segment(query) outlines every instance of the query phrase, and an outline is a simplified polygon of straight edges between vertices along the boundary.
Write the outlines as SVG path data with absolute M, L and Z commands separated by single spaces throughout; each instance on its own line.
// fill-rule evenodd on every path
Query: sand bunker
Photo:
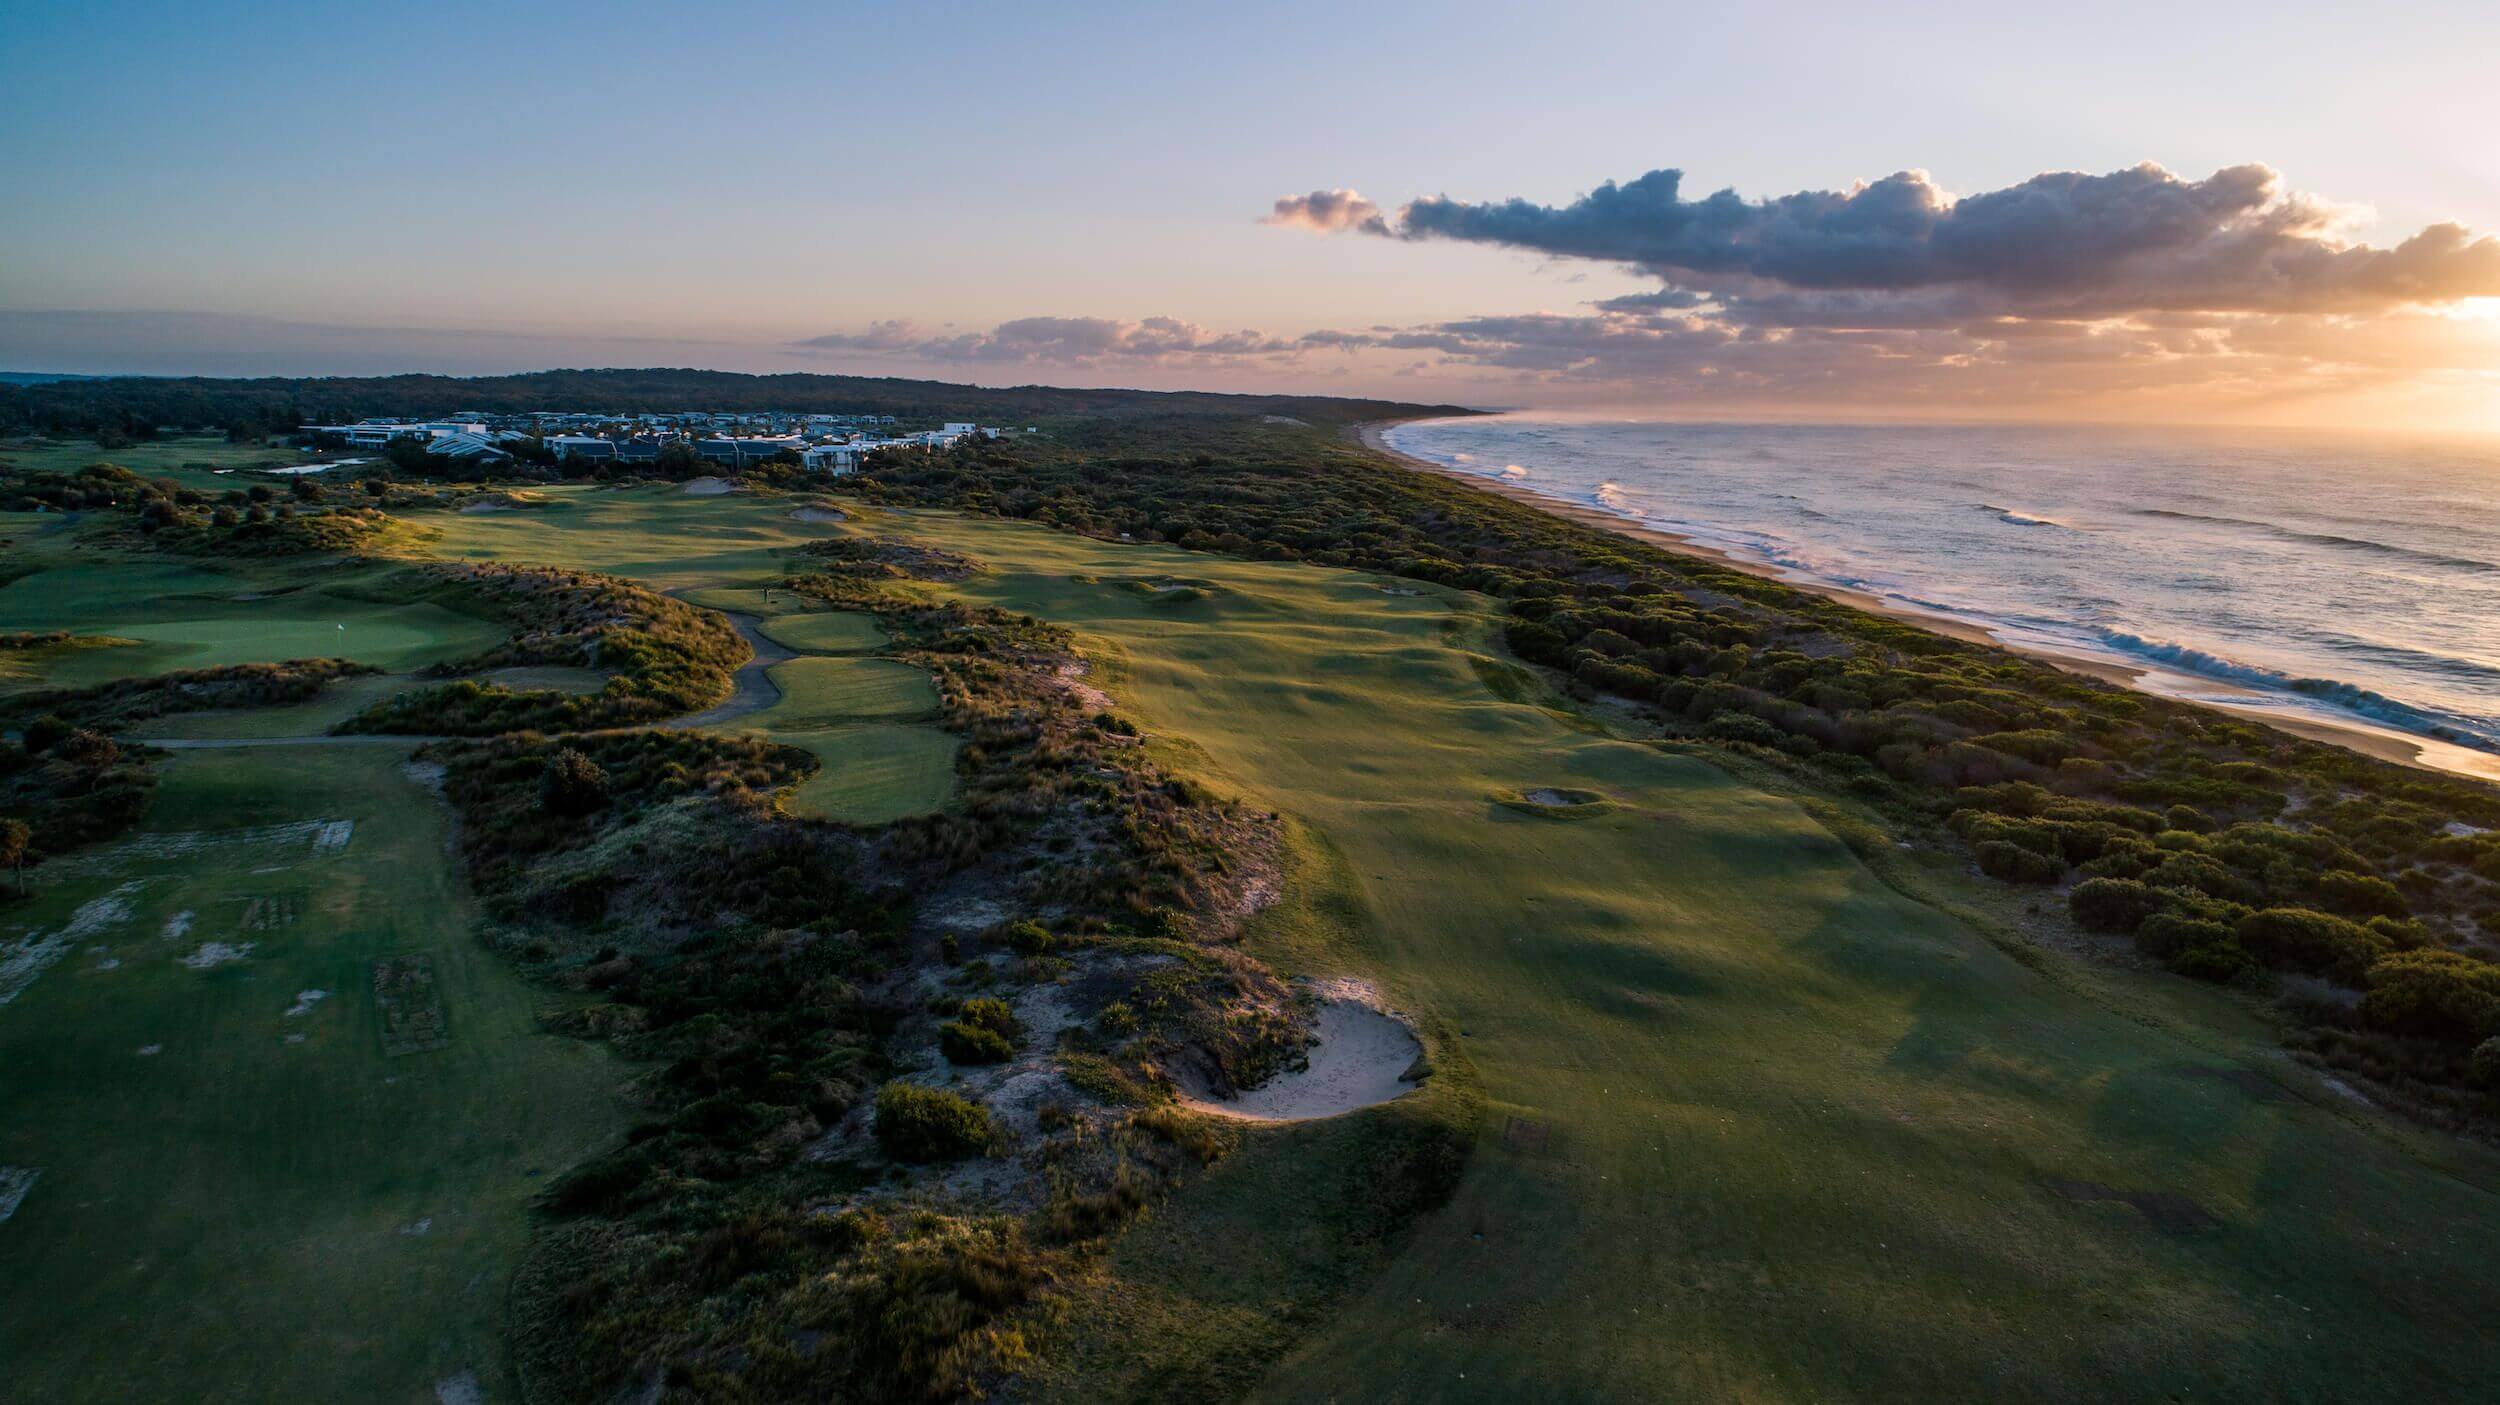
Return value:
M 848 514 L 837 509 L 814 507 L 803 507 L 793 511 L 790 515 L 794 520 L 807 523 L 837 523 L 849 520 Z
M 1539 787 L 1521 792 L 1504 792 L 1493 796 L 1496 803 L 1515 811 L 1547 818 L 1564 819 L 1582 818 L 1604 813 L 1614 808 L 1613 801 L 1598 791 L 1558 787 Z
M 739 485 L 729 480 L 711 476 L 705 476 L 686 481 L 681 490 L 685 495 L 704 496 L 715 496 L 740 491 Z
M 1315 1027 L 1317 1041 L 1308 1051 L 1307 1066 L 1224 1100 L 1184 1077 L 1181 1101 L 1195 1111 L 1247 1121 L 1286 1122 L 1331 1117 L 1389 1101 L 1415 1089 L 1424 1050 L 1409 1024 L 1388 1010 L 1375 989 L 1357 981 L 1330 981 L 1314 987 L 1321 1001 Z
M 206 970 L 246 959 L 255 948 L 255 943 L 230 944 L 212 941 L 203 944 L 195 951 L 179 959 L 181 965 L 194 970 Z
M 308 1014 L 327 998 L 329 991 L 316 988 L 303 990 L 299 992 L 293 1005 L 284 1012 L 287 1017 L 298 1017 Z

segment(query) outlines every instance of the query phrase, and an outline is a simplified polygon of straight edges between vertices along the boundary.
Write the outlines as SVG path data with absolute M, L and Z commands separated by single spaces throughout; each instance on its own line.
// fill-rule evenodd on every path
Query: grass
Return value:
M 1455 592 L 1388 598 L 1364 577 L 1050 536 L 1024 526 L 920 516 L 915 530 L 990 564 L 961 594 L 1076 625 L 1116 666 L 1116 695 L 1180 766 L 1302 818 L 1343 858 L 1345 924 L 1319 935 L 1281 916 L 1251 946 L 1302 966 L 1353 967 L 1457 1034 L 1490 1109 L 1464 1183 L 1357 1297 L 1288 1356 L 1258 1392 L 1273 1399 L 2181 1398 L 2472 1395 L 2496 1363 L 2478 1312 L 2500 1274 L 2491 1159 L 2451 1143 L 2427 1161 L 2355 1121 L 2336 1095 L 2282 1062 L 2255 1023 L 2218 998 L 2171 995 L 2161 978 L 2066 971 L 2063 957 L 2024 959 L 1879 880 L 1808 812 L 1693 758 L 1627 743 L 1493 692 L 1466 656 L 1489 632 L 1481 604 Z M 1247 1340 L 1287 1336 L 1247 1284 L 1347 1228 L 1345 1207 L 1271 1165 L 1300 1155 L 1292 1133 L 1256 1137 L 1123 1252 L 1132 1300 L 1203 1307 Z M 2223 1223 L 2204 1235 L 2167 1236 L 2125 1204 L 2060 1198 L 2055 1180 L 2185 1194 Z M 1204 620 L 1072 578 L 1147 571 L 1209 578 L 1222 589 Z M 1603 791 L 1613 808 L 1565 826 L 1513 812 L 1487 798 L 1549 787 Z M 2296 1094 L 2272 1101 L 2202 1072 L 2238 1066 L 2278 1079 Z M 2078 985 L 2127 984 L 2125 1002 L 2090 1000 Z
M 278 480 L 246 471 L 265 466 L 291 466 L 306 461 L 306 456 L 283 444 L 230 444 L 221 436 L 182 436 L 128 445 L 107 451 L 88 439 L 0 440 L 0 463 L 18 471 L 71 474 L 97 463 L 112 463 L 149 477 L 169 478 L 186 487 L 214 493 Z
M 938 704 L 934 687 L 925 671 L 894 660 L 803 656 L 772 666 L 767 674 L 784 695 L 777 704 L 751 719 L 752 724 L 777 733 L 808 731 L 862 719 L 919 717 L 933 711 Z
M 230 569 L 152 559 L 61 561 L 34 542 L 11 548 L 1 560 L 35 567 L 0 586 L 0 631 L 67 629 L 136 641 L 128 645 L 67 651 L 51 656 L 39 676 L 9 680 L 15 686 L 75 687 L 166 671 L 315 657 L 344 657 L 400 673 L 472 654 L 500 641 L 503 631 L 493 623 L 432 605 L 397 603 L 384 590 L 367 599 L 357 589 L 387 579 L 383 568 L 332 568 L 310 571 L 281 564 L 239 563 Z
M 41 875 L 32 901 L 0 911 L 0 931 L 55 929 L 77 907 L 131 883 L 126 919 L 104 923 L 0 1012 L 0 1164 L 42 1166 L 41 1180 L 0 1234 L 0 1347 L 10 1399 L 433 1400 L 436 1382 L 474 1371 L 490 1400 L 511 1394 L 501 1355 L 503 1286 L 530 1232 L 525 1203 L 541 1184 L 622 1127 L 613 1067 L 602 1047 L 538 1033 L 532 990 L 470 935 L 473 909 L 446 857 L 444 814 L 386 748 L 343 747 L 177 754 L 146 826 L 129 841 Z M 372 968 L 378 960 L 423 957 L 451 1040 L 441 1050 L 387 1057 Z M 254 843 L 236 831 L 310 820 L 353 820 L 345 848 L 324 854 L 306 834 Z M 254 944 L 248 959 L 203 970 L 180 964 L 206 941 Z M 206 833 L 205 846 L 176 850 L 166 835 Z M 188 932 L 168 938 L 168 922 L 192 912 Z
M 880 824 L 941 809 L 954 792 L 958 738 L 932 727 L 916 725 L 870 725 L 815 732 L 774 732 L 774 740 L 803 748 L 816 755 L 824 768 L 794 789 L 787 802 L 792 812 L 807 817 L 861 824 Z
M 1327 1125 L 1256 1132 L 1119 1245 L 1101 1282 L 1066 1305 L 1041 1393 L 1102 1397 L 1245 1390 L 1273 1399 L 1749 1399 L 2472 1398 L 2500 1364 L 2483 1319 L 2500 1263 L 2492 1158 L 2461 1144 L 2392 1133 L 2276 1052 L 2270 1027 L 2227 999 L 2160 977 L 2081 967 L 1911 897 L 1959 877 L 1923 869 L 1887 883 L 1808 809 L 1693 756 L 1633 743 L 1542 705 L 1530 677 L 1501 662 L 1484 601 L 1446 589 L 1390 596 L 1369 576 L 1064 537 L 1026 526 L 921 513 L 907 530 L 991 567 L 948 592 L 1071 624 L 1165 763 L 1295 818 L 1312 859 L 1293 897 L 1251 933 L 1252 951 L 1304 971 L 1367 974 L 1427 1023 L 1445 1077 L 1423 1095 Z M 773 549 L 816 537 L 769 500 L 693 499 L 666 490 L 563 491 L 580 510 L 524 523 L 482 516 L 443 525 L 447 552 L 609 570 L 666 586 L 756 586 L 776 568 Z M 1478 1144 L 1448 1205 L 1402 1235 L 1362 1168 L 1411 1119 L 1476 1119 Z M 807 658 L 772 728 L 901 702 L 893 669 Z M 2058 1194 L 2060 1182 L 2183 1195 L 2220 1223 L 2202 1233 L 2168 1234 L 2127 1202 Z M 1496 801 L 1549 788 L 1603 793 L 1605 810 L 1559 825 Z M 1184 610 L 1121 584 L 1166 575 L 1208 583 Z
M 858 612 L 828 611 L 814 613 L 774 615 L 760 627 L 765 636 L 791 649 L 807 653 L 830 654 L 872 651 L 884 647 L 887 641 L 874 616 Z

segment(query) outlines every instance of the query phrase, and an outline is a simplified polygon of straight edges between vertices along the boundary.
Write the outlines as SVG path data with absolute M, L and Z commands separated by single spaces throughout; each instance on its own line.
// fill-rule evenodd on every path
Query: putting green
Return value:
M 502 1353 L 505 1283 L 529 1233 L 531 1194 L 623 1126 L 623 1110 L 609 1091 L 623 1074 L 601 1045 L 541 1033 L 534 1008 L 546 1000 L 472 934 L 476 913 L 448 858 L 443 807 L 401 772 L 400 749 L 358 745 L 176 753 L 142 831 L 39 872 L 34 899 L 0 912 L 0 950 L 22 955 L 27 934 L 79 929 L 44 970 L 4 962 L 0 1019 L 0 1165 L 42 1168 L 29 1194 L 0 1230 L 0 1393 L 15 1401 L 172 1400 L 435 1400 L 438 1385 L 472 1372 L 490 1401 L 514 1394 Z M 371 967 L 383 957 L 424 957 L 451 1042 L 428 1052 L 386 1056 Z
M 767 637 L 784 646 L 801 652 L 827 654 L 862 652 L 882 648 L 888 640 L 874 616 L 858 612 L 830 611 L 814 613 L 776 615 L 764 621 L 759 628 Z
M 822 763 L 822 769 L 792 791 L 787 803 L 792 812 L 807 817 L 873 826 L 942 809 L 954 792 L 958 738 L 933 727 L 909 725 L 872 725 L 817 732 L 775 733 L 775 740 L 811 751 Z
M 784 695 L 776 705 L 745 721 L 747 725 L 781 733 L 812 731 L 856 720 L 913 717 L 928 713 L 938 705 L 935 689 L 926 671 L 886 659 L 801 656 L 773 666 L 767 674 Z

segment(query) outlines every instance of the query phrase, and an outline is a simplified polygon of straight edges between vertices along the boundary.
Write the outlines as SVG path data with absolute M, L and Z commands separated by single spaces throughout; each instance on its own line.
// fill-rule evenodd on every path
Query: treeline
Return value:
M 1079 531 L 1255 557 L 1355 567 L 1484 592 L 1505 602 L 1509 644 L 1522 657 L 1564 672 L 1580 689 L 1638 700 L 1671 732 L 1750 749 L 1916 823 L 1948 823 L 1986 874 L 2013 884 L 2062 887 L 2083 926 L 2133 937 L 2146 954 L 2191 977 L 2271 987 L 2281 975 L 2366 994 L 2295 999 L 2319 1056 L 2419 1091 L 2430 1110 L 2459 1119 L 2489 1117 L 2500 1076 L 2500 967 L 2487 959 L 2500 932 L 2500 832 L 2500 792 L 2479 783 L 2381 762 L 2218 712 L 2119 689 L 1992 647 L 1956 641 L 1773 581 L 1676 554 L 1387 461 L 1326 434 L 1237 417 L 1087 422 L 1049 442 L 985 441 L 942 455 L 880 458 L 855 485 L 875 501 L 984 510 Z
M 499 415 L 535 412 L 666 413 L 686 410 L 890 415 L 919 422 L 968 417 L 993 423 L 1052 417 L 1188 413 L 1286 416 L 1335 425 L 1412 413 L 1469 413 L 1463 408 L 1335 398 L 1039 387 L 994 388 L 894 378 L 804 374 L 755 375 L 688 369 L 581 369 L 474 378 L 419 375 L 359 378 L 111 378 L 0 386 L 0 426 L 55 434 L 148 436 L 160 427 L 257 433 L 378 416 L 439 416 L 470 410 Z

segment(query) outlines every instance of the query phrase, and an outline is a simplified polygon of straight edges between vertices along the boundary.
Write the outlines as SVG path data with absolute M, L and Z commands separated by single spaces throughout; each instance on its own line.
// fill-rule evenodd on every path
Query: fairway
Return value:
M 776 642 L 799 652 L 829 654 L 872 651 L 885 646 L 886 637 L 873 616 L 858 612 L 826 611 L 772 616 L 761 625 L 762 633 Z
M 400 673 L 481 652 L 504 637 L 498 625 L 431 604 L 378 601 L 337 593 L 370 574 L 332 572 L 309 578 L 299 569 L 239 564 L 230 570 L 145 559 L 52 567 L 17 577 L 0 590 L 0 631 L 63 629 L 130 640 L 133 644 L 70 651 L 25 684 L 70 688 L 172 670 L 307 658 L 342 657 Z
M 859 719 L 916 717 L 932 711 L 938 703 L 934 688 L 926 672 L 895 660 L 803 656 L 772 666 L 768 675 L 784 695 L 778 703 L 749 720 L 752 725 L 778 732 L 806 731 Z
M 52 936 L 53 961 L 13 964 L 0 1009 L 1 1164 L 42 1169 L 0 1237 L 0 1359 L 10 1400 L 434 1400 L 439 1385 L 473 1375 L 489 1399 L 509 1398 L 502 1352 L 503 1286 L 528 1232 L 527 1198 L 623 1125 L 605 1048 L 538 1032 L 532 991 L 472 934 L 473 908 L 446 857 L 444 812 L 387 745 L 180 752 L 141 831 L 45 869 L 35 900 L 7 915 L 14 951 L 29 929 Z M 422 963 L 445 1046 L 391 1056 L 373 969 L 383 959 Z
M 2500 1276 L 2488 1157 L 2447 1143 L 2428 1165 L 2352 1121 L 2334 1092 L 2274 1055 L 2264 1031 L 2225 1003 L 2148 978 L 2075 970 L 2055 980 L 1881 883 L 1806 813 L 1698 761 L 1614 739 L 1489 691 L 1465 652 L 1487 633 L 1481 604 L 1445 591 L 1401 599 L 1358 575 L 1084 541 L 1005 524 L 922 517 L 914 527 L 992 565 L 962 595 L 1076 625 L 1112 663 L 1112 692 L 1150 732 L 1187 740 L 1175 763 L 1308 820 L 1340 855 L 1355 940 L 1270 924 L 1273 955 L 1368 974 L 1454 1031 L 1492 1106 L 1461 1190 L 1350 1309 L 1305 1341 L 1261 1391 L 1274 1400 L 1967 1398 L 1980 1381 L 2010 1400 L 2370 1396 L 2435 1382 L 2464 1399 L 2500 1364 L 2481 1314 Z M 1253 1152 L 1224 1165 L 1117 1252 L 1145 1286 L 1100 1310 L 1174 1335 L 1136 1348 L 1156 1371 L 1282 1335 L 1256 1264 L 1318 1229 Z M 1120 588 L 1070 580 L 1146 570 L 1212 578 L 1225 588 L 1219 620 L 1181 618 Z M 2123 1203 L 2063 1197 L 2061 1181 L 2181 1196 L 2219 1224 L 2179 1234 Z M 1545 788 L 1599 790 L 1615 808 L 1566 825 L 1516 812 L 1491 797 Z M 2123 985 L 2124 1017 L 2092 996 L 2102 981 Z
M 787 805 L 799 816 L 858 824 L 880 824 L 941 809 L 953 792 L 958 738 L 935 728 L 915 725 L 868 725 L 823 731 L 774 733 L 774 740 L 806 749 L 818 758 L 824 768 L 792 790 Z

